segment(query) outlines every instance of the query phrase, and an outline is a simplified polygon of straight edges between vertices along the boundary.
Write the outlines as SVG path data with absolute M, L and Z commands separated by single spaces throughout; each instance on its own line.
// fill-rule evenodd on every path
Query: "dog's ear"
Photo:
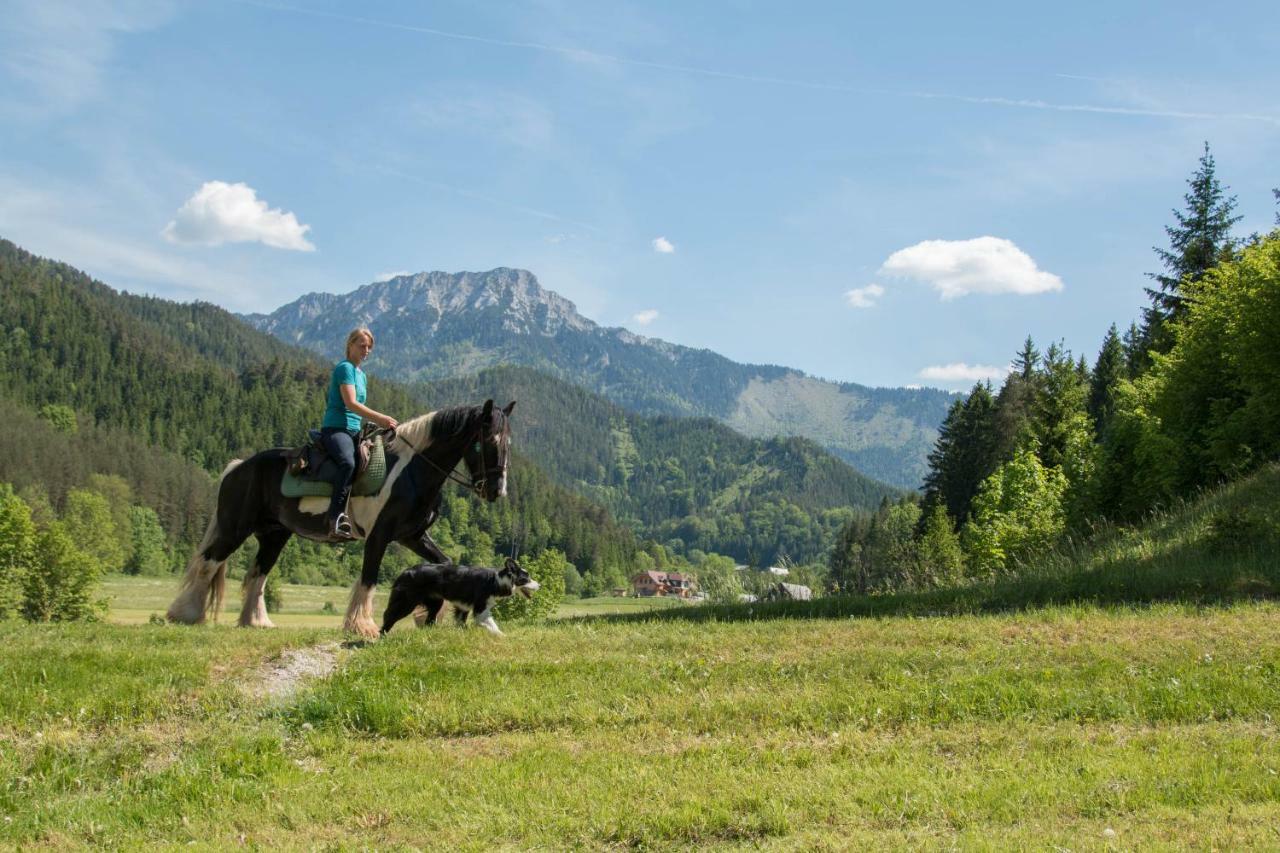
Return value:
M 514 572 L 519 570 L 519 565 L 512 557 L 507 557 L 504 562 L 504 571 Z

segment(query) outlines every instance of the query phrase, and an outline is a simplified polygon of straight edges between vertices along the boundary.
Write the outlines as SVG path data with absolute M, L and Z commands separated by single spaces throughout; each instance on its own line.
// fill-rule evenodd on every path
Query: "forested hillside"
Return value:
M 1114 323 L 1103 337 L 1093 364 L 1054 342 L 1041 353 L 1029 336 L 999 391 L 981 383 L 950 409 L 933 452 L 923 502 L 907 499 L 848 525 L 832 555 L 832 585 L 863 591 L 915 589 L 1021 575 L 1045 564 L 1050 553 L 1118 525 L 1134 524 L 1203 490 L 1248 474 L 1280 456 L 1280 233 L 1233 237 L 1235 200 L 1219 184 L 1207 145 L 1173 225 L 1166 227 L 1170 247 L 1156 251 L 1162 270 L 1151 275 L 1150 308 L 1122 335 Z M 1237 508 L 1212 521 L 1220 547 L 1241 547 L 1276 534 L 1272 517 Z
M 527 368 L 507 366 L 485 371 L 476 376 L 430 383 L 421 389 L 425 399 L 465 399 L 510 394 L 519 400 L 520 447 L 560 482 L 610 509 L 617 517 L 680 551 L 694 549 L 727 554 L 742 562 L 767 565 L 783 555 L 802 562 L 823 558 L 835 532 L 857 513 L 873 511 L 885 498 L 902 493 L 861 475 L 811 441 L 799 438 L 749 439 L 712 420 L 637 416 L 597 395 Z

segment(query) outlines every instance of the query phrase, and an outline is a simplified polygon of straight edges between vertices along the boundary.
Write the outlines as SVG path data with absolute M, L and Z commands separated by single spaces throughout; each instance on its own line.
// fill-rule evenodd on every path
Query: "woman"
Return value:
M 333 489 L 328 514 L 329 533 L 336 539 L 355 539 L 354 531 L 345 511 L 353 480 L 356 448 L 363 418 L 383 428 L 395 428 L 398 424 L 395 419 L 365 406 L 366 392 L 366 377 L 360 366 L 368 357 L 374 346 L 374 336 L 368 328 L 358 326 L 346 338 L 345 359 L 337 364 L 331 374 L 321 432 L 321 442 L 337 469 L 332 481 Z

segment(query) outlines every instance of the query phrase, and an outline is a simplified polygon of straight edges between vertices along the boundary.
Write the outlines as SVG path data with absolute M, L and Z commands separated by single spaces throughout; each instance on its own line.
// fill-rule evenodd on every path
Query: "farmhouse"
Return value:
M 630 579 L 636 597 L 670 596 L 689 598 L 693 594 L 694 580 L 692 576 L 676 572 L 647 571 L 635 575 Z

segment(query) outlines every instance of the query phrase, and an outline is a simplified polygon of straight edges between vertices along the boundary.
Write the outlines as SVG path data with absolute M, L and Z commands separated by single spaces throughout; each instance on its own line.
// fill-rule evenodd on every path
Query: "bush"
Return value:
M 8 484 L 0 484 L 0 619 L 13 618 L 21 615 L 24 583 L 33 561 L 36 532 L 30 509 Z
M 96 620 L 105 610 L 105 601 L 95 601 L 92 596 L 99 578 L 97 566 L 91 557 L 80 551 L 62 523 L 55 522 L 47 526 L 36 538 L 32 568 L 25 576 L 23 610 L 24 616 L 30 621 L 67 621 Z
M 564 596 L 565 567 L 570 565 L 563 553 L 555 549 L 548 549 L 534 558 L 521 560 L 521 564 L 540 585 L 540 589 L 528 600 L 518 592 L 498 602 L 494 608 L 497 616 L 504 619 L 527 620 L 543 620 L 554 614 Z

